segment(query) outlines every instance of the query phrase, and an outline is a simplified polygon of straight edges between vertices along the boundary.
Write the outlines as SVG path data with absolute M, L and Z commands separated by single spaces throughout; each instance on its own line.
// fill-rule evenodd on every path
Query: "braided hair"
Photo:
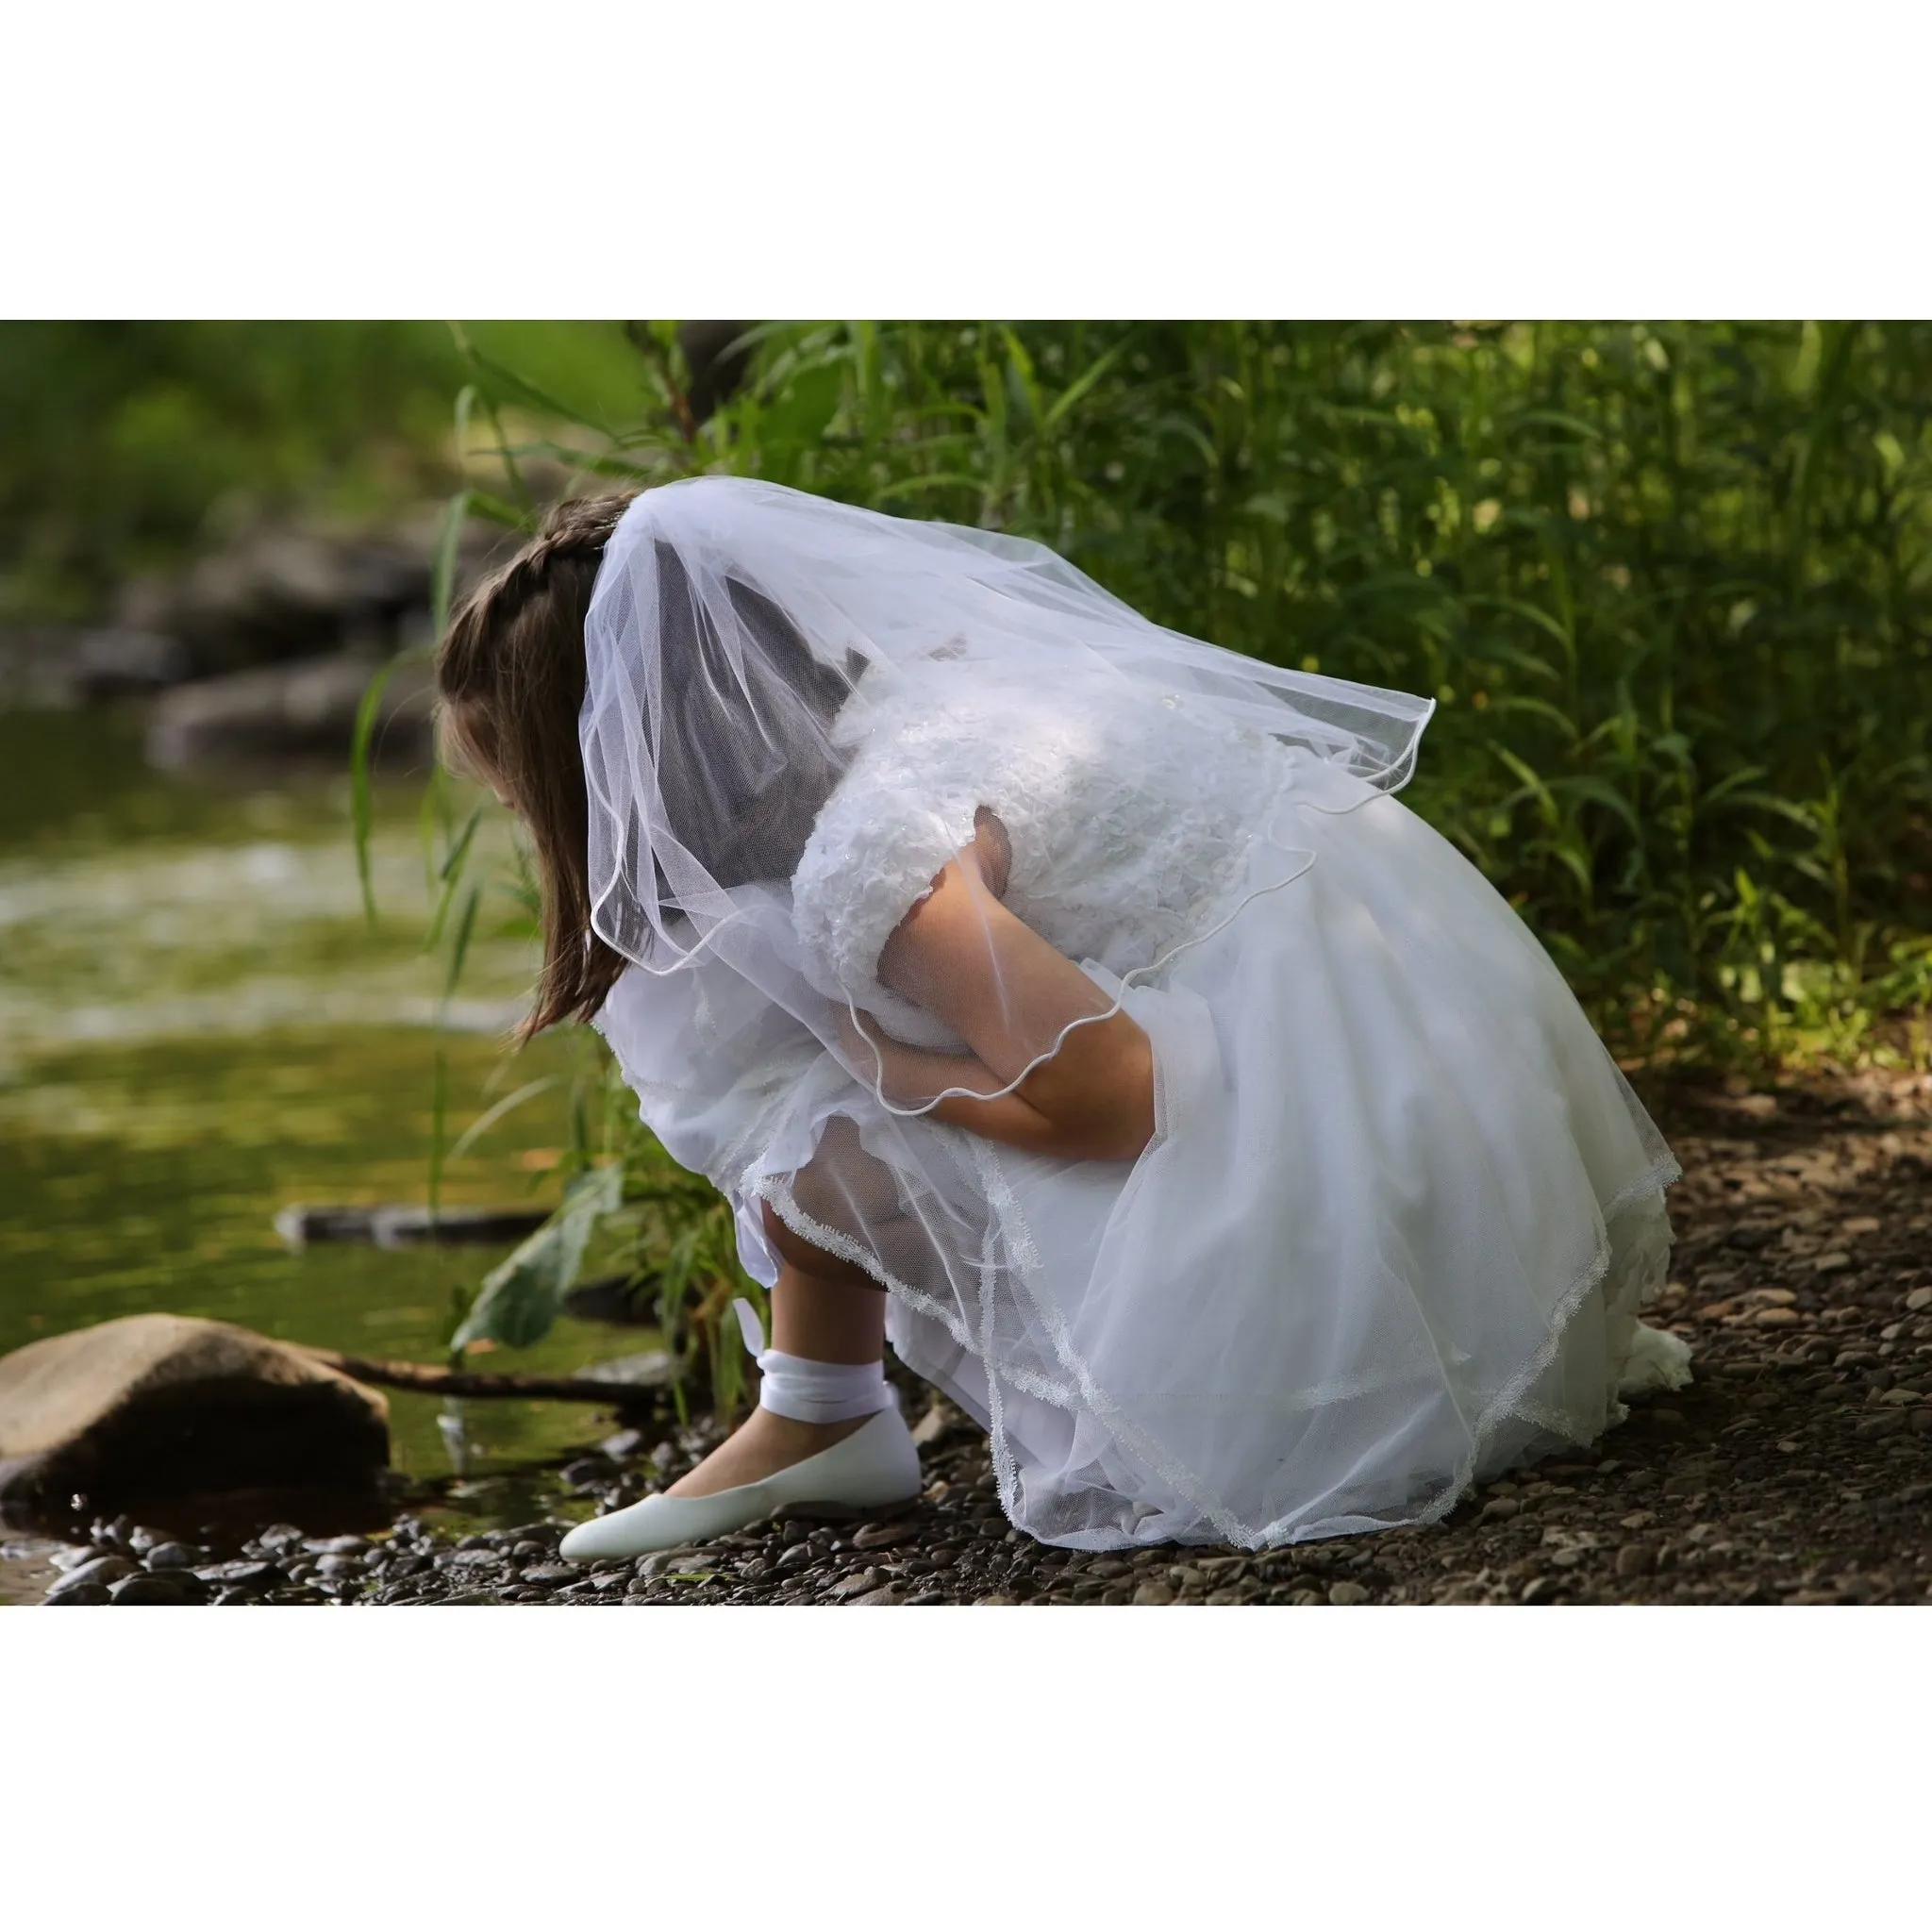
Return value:
M 593 929 L 588 869 L 589 814 L 578 724 L 586 691 L 585 622 L 607 544 L 634 493 L 569 499 L 550 509 L 534 540 L 468 593 L 441 641 L 436 669 L 444 761 L 490 783 L 522 817 L 531 837 L 541 896 L 544 956 L 533 1011 L 518 1029 L 522 1040 L 563 1020 L 592 1018 L 628 962 Z M 658 545 L 659 625 L 670 699 L 652 755 L 667 786 L 664 805 L 673 828 L 721 885 L 789 878 L 844 762 L 824 731 L 807 733 L 789 751 L 786 783 L 768 787 L 736 767 L 728 752 L 733 734 L 714 713 L 720 692 L 755 707 L 757 698 L 724 664 L 674 548 Z M 758 665 L 803 703 L 800 714 L 828 726 L 864 670 L 856 652 L 841 666 L 820 663 L 788 615 L 746 582 L 726 585 L 737 625 L 757 644 Z M 669 886 L 659 871 L 655 883 L 660 906 L 671 908 Z
M 521 1041 L 561 1021 L 593 1017 L 627 963 L 592 930 L 588 875 L 588 808 L 577 724 L 585 692 L 584 624 L 606 544 L 635 492 L 565 500 L 548 510 L 534 539 L 470 591 L 453 616 L 437 655 L 439 733 L 445 762 L 491 785 L 522 818 L 531 836 L 541 898 L 544 957 L 532 1010 L 517 1030 Z

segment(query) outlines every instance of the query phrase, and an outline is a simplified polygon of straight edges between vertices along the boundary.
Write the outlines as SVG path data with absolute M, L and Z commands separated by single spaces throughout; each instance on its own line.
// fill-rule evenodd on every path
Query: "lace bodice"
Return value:
M 996 812 L 1011 843 L 1007 906 L 1073 960 L 1093 960 L 1116 974 L 1146 966 L 1211 923 L 1288 773 L 1288 753 L 1275 741 L 1202 717 L 1185 695 L 1152 695 L 1091 674 L 1093 690 L 1058 688 L 1051 693 L 989 681 L 985 667 L 968 660 L 928 662 L 868 703 L 854 759 L 820 815 L 793 878 L 793 916 L 808 974 L 822 991 L 874 1012 L 900 1038 L 951 1046 L 951 1036 L 878 986 L 874 968 L 886 941 L 946 863 L 973 840 L 979 807 Z

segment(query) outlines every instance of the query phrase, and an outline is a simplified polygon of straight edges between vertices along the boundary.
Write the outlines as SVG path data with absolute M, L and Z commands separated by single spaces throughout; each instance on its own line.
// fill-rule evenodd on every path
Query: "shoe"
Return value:
M 849 1437 L 759 1481 L 697 1497 L 655 1495 L 575 1527 L 562 1540 L 558 1554 L 566 1560 L 580 1562 L 628 1557 L 705 1541 L 743 1527 L 791 1503 L 836 1504 L 870 1508 L 912 1500 L 924 1487 L 917 1448 L 897 1407 L 876 1413 Z

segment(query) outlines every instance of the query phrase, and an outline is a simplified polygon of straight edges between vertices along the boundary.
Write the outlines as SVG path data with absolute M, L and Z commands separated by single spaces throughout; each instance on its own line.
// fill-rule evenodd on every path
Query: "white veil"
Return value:
M 1083 745 L 1105 742 L 1110 720 L 1147 719 L 1150 706 L 1185 700 L 1190 717 L 1295 745 L 1367 788 L 1394 791 L 1409 778 L 1430 700 L 1265 665 L 1154 625 L 1041 544 L 962 526 L 894 518 L 757 480 L 702 476 L 648 490 L 628 508 L 609 540 L 586 619 L 587 690 L 579 724 L 589 801 L 589 859 L 594 931 L 646 976 L 703 971 L 705 1010 L 781 1008 L 891 1112 L 923 1112 L 939 1095 L 890 1097 L 865 1046 L 872 1010 L 894 1036 L 930 1046 L 964 1044 L 883 988 L 833 983 L 799 933 L 791 883 L 820 815 L 855 757 L 921 716 L 922 675 L 942 666 L 952 687 L 997 694 L 1007 726 L 1049 747 L 1074 733 Z M 1016 1042 L 994 1086 L 980 1068 L 942 1091 L 1003 1094 L 1062 1043 L 1070 1027 L 1113 1011 L 1115 999 L 1024 1012 L 1017 990 L 1008 1009 Z M 960 967 L 1001 981 L 1010 963 L 991 956 Z

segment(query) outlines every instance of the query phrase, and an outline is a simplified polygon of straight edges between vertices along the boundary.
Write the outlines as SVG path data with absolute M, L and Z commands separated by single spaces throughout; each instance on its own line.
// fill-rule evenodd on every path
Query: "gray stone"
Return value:
M 138 1572 L 110 1586 L 108 1595 L 118 1605 L 168 1605 L 178 1606 L 200 1601 L 205 1592 L 203 1588 L 191 1573 Z
M 1618 1550 L 1615 1561 L 1615 1574 L 1621 1579 L 1628 1580 L 1650 1574 L 1655 1568 L 1657 1552 L 1653 1544 L 1634 1542 L 1624 1545 Z
M 195 1573 L 202 1580 L 221 1590 L 255 1593 L 285 1585 L 288 1580 L 286 1574 L 277 1563 L 244 1559 L 201 1567 Z
M 78 1491 L 95 1499 L 366 1481 L 388 1461 L 387 1400 L 291 1347 L 228 1324 L 161 1314 L 129 1316 L 28 1344 L 0 1358 L 0 1502 L 45 1508 Z
M 125 1557 L 107 1556 L 92 1559 L 66 1572 L 49 1590 L 46 1600 L 52 1601 L 76 1589 L 108 1587 L 136 1573 L 138 1565 Z
M 204 1557 L 206 1553 L 175 1541 L 156 1545 L 147 1551 L 143 1559 L 147 1568 L 154 1571 L 179 1570 L 192 1570 Z
M 1163 1606 L 1173 1604 L 1175 1600 L 1175 1592 L 1170 1585 L 1158 1578 L 1151 1578 L 1138 1585 L 1132 1599 L 1134 1604 L 1144 1606 Z
M 1345 1580 L 1333 1583 L 1327 1591 L 1328 1603 L 1340 1607 L 1355 1607 L 1364 1605 L 1371 1601 L 1371 1592 L 1361 1585 Z
M 344 754 L 350 747 L 363 695 L 382 665 L 379 657 L 351 650 L 177 685 L 156 699 L 149 714 L 146 746 L 148 761 L 160 769 L 176 769 L 222 760 Z M 377 724 L 370 744 L 379 758 L 425 758 L 431 747 L 432 690 L 427 666 L 411 662 L 390 675 L 377 701 Z
M 108 1587 L 96 1584 L 88 1584 L 51 1592 L 43 1599 L 43 1607 L 88 1606 L 104 1606 L 112 1602 Z

